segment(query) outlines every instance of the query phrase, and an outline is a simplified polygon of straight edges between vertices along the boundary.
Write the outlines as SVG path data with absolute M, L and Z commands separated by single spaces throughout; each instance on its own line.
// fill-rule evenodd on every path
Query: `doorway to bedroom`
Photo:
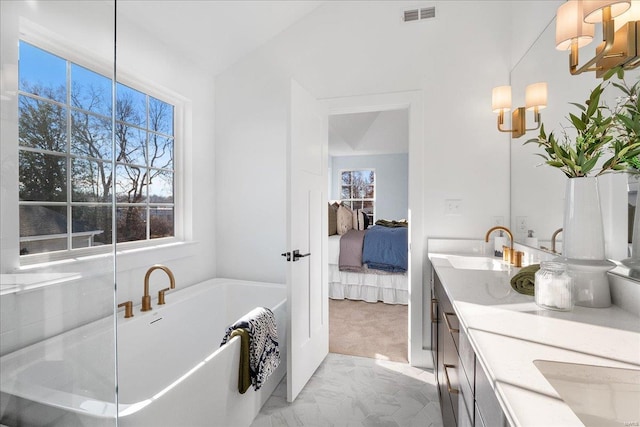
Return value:
M 405 107 L 329 115 L 328 156 L 329 233 L 328 248 L 329 315 L 329 352 L 408 363 L 409 311 L 409 206 L 409 109 Z

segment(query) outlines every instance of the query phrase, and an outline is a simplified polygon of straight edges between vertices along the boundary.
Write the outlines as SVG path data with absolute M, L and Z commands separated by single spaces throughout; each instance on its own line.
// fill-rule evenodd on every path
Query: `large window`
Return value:
M 375 217 L 375 170 L 347 170 L 341 172 L 341 202 L 348 206 L 353 210 L 362 209 L 368 216 L 371 224 L 373 224 Z
M 19 189 L 20 255 L 27 255 L 55 251 L 65 251 L 112 243 L 112 223 L 116 226 L 116 242 L 145 241 L 157 238 L 174 236 L 174 106 L 133 88 L 116 83 L 115 126 L 113 126 L 112 79 L 25 42 L 21 40 L 19 68 Z M 115 222 L 112 216 L 115 191 Z

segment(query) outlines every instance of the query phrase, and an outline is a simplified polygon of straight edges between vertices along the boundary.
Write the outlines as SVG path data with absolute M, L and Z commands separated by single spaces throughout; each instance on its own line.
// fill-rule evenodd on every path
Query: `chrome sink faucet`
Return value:
M 145 275 L 144 282 L 144 294 L 142 298 L 142 306 L 141 311 L 149 311 L 152 309 L 151 304 L 151 298 L 149 292 L 149 280 L 151 273 L 155 270 L 159 269 L 163 271 L 168 275 L 170 282 L 170 287 L 160 290 L 158 296 L 158 300 L 159 304 L 164 304 L 164 293 L 170 289 L 175 289 L 175 278 L 171 270 L 167 267 L 163 265 L 157 264 L 148 269 Z

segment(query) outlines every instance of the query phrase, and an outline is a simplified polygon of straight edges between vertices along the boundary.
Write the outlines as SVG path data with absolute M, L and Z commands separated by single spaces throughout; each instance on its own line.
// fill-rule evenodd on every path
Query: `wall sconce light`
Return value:
M 632 69 L 640 66 L 640 0 L 569 0 L 558 8 L 556 19 L 556 49 L 561 50 L 570 50 L 570 74 L 575 75 L 588 71 L 595 71 L 597 79 L 601 77 L 609 70 L 620 65 L 624 69 Z M 596 55 L 583 65 L 579 67 L 579 49 L 592 41 L 594 34 L 594 25 L 602 22 L 602 33 L 603 41 L 596 49 Z
M 507 129 L 503 128 L 504 122 L 504 113 L 511 110 L 511 86 L 503 86 L 495 87 L 492 92 L 492 108 L 493 112 L 498 113 L 497 127 L 500 132 L 510 132 L 513 138 L 518 138 L 524 135 L 526 131 L 535 130 L 540 127 L 540 110 L 546 107 L 547 101 L 547 82 L 539 82 L 527 86 L 525 92 L 525 107 L 521 107 L 517 108 L 512 112 L 511 129 Z M 536 127 L 527 129 L 526 126 L 526 110 L 533 111 Z

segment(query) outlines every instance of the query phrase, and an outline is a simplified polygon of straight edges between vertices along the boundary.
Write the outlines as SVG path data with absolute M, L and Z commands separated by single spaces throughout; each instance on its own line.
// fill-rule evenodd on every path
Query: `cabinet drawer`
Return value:
M 442 368 L 442 378 L 441 391 L 449 395 L 456 419 L 458 418 L 458 401 L 460 397 L 459 362 L 457 354 L 455 351 L 448 351 L 447 347 L 452 348 L 453 345 L 451 336 L 445 336 L 445 350 Z
M 444 323 L 446 329 L 453 339 L 456 352 L 458 351 L 459 341 L 459 324 L 458 319 L 453 309 L 453 307 L 446 294 L 442 286 L 439 282 L 439 278 L 436 276 L 435 296 L 437 301 L 440 317 L 438 321 Z
M 464 400 L 459 398 L 458 420 L 457 427 L 474 427 L 473 419 L 467 410 L 464 404 Z M 473 414 L 473 412 L 470 413 Z
M 475 379 L 475 398 L 482 420 L 486 426 L 497 427 L 507 426 L 506 420 L 494 391 L 485 372 L 480 364 L 476 360 Z
M 453 406 L 450 398 L 450 394 L 446 391 L 446 387 L 444 391 L 440 396 L 441 410 L 443 421 L 443 426 L 447 427 L 450 426 L 456 426 L 456 419 L 454 413 Z
M 466 376 L 460 362 L 457 369 L 458 373 L 459 387 L 459 398 L 458 409 L 459 417 L 463 418 L 462 412 L 466 413 L 471 420 L 473 420 L 474 408 L 474 397 L 473 390 Z
M 453 339 L 455 351 L 458 352 L 459 348 L 459 333 L 460 329 L 459 322 L 457 316 L 453 310 L 449 311 L 442 311 L 442 319 L 445 325 L 447 331 Z
M 467 335 L 464 330 L 461 330 L 459 334 L 459 355 L 461 367 L 465 375 L 471 389 L 471 390 L 475 392 L 474 388 L 475 370 L 475 354 L 471 346 Z

